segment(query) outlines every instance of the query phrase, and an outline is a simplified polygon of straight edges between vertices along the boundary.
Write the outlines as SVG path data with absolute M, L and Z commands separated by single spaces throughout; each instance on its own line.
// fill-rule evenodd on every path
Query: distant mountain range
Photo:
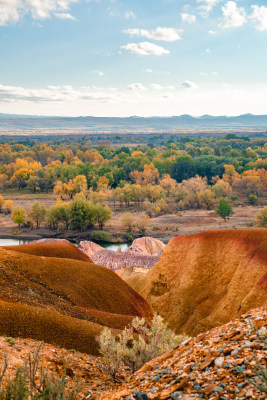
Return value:
M 16 133 L 23 132 L 35 133 L 42 132 L 92 132 L 109 132 L 113 133 L 118 132 L 139 132 L 177 132 L 185 130 L 191 130 L 196 131 L 218 129 L 235 129 L 239 130 L 243 128 L 254 129 L 267 130 L 267 115 L 261 115 L 245 114 L 238 116 L 219 116 L 203 115 L 199 117 L 195 117 L 185 114 L 179 116 L 165 117 L 143 117 L 133 116 L 124 118 L 114 117 L 94 117 L 90 116 L 82 117 L 64 117 L 50 116 L 52 117 L 8 114 L 0 114 L 0 132 L 4 133 L 8 133 L 12 132 Z

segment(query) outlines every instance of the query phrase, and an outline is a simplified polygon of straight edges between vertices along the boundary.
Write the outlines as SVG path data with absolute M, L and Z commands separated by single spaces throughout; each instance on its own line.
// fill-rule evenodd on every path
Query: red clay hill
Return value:
M 36 241 L 29 244 L 24 245 L 12 246 L 3 246 L 2 248 L 9 250 L 13 250 L 13 251 L 27 254 L 32 255 L 48 257 L 65 258 L 83 261 L 92 262 L 91 258 L 81 251 L 78 247 L 66 240 L 50 239 L 43 239 L 45 240 Z
M 251 309 L 267 304 L 267 229 L 247 229 L 245 230 L 230 230 L 210 231 L 189 236 L 181 236 L 172 239 L 164 250 L 159 262 L 150 270 L 138 284 L 140 294 L 148 300 L 155 312 L 160 313 L 175 331 L 187 334 L 191 336 L 228 322 L 234 318 Z
M 149 304 L 112 271 L 104 267 L 93 264 L 88 257 L 71 244 L 63 242 L 59 243 L 49 243 L 0 248 L 0 317 L 1 321 L 0 334 L 15 337 L 29 337 L 65 347 L 97 355 L 98 351 L 95 338 L 105 326 L 120 330 L 128 324 L 134 316 L 144 317 L 149 320 L 153 313 Z

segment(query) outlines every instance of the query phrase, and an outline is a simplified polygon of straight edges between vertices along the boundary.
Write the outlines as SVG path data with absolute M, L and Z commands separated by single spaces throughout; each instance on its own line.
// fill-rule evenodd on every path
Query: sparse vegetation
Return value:
M 261 227 L 267 227 L 267 206 L 259 210 L 258 214 L 256 216 L 256 221 L 258 226 Z
M 110 328 L 104 328 L 98 339 L 102 356 L 108 371 L 114 380 L 116 380 L 116 375 L 121 364 L 128 366 L 131 370 L 133 372 L 140 368 L 145 363 L 162 354 L 171 350 L 186 338 L 175 335 L 173 331 L 168 328 L 167 324 L 165 324 L 162 317 L 155 314 L 150 327 L 147 323 L 144 318 L 141 319 L 137 317 L 133 319 L 132 323 L 129 327 L 124 329 L 121 334 L 117 335 L 113 334 Z
M 35 353 L 29 353 L 25 360 L 24 365 L 17 368 L 14 376 L 8 377 L 6 385 L 3 385 L 3 380 L 6 375 L 10 357 L 5 350 L 3 361 L 0 370 L 0 399 L 3 400 L 60 400 L 75 400 L 77 397 L 80 390 L 80 386 L 78 382 L 71 389 L 68 385 L 66 373 L 65 370 L 61 377 L 55 377 L 54 372 L 49 370 L 48 367 L 45 368 L 41 361 L 40 356 L 41 344 L 37 349 Z

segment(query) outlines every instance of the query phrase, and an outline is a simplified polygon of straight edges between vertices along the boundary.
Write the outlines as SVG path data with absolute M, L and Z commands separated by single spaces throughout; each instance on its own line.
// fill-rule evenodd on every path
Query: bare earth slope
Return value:
M 182 344 L 176 349 L 146 364 L 129 379 L 127 384 L 117 392 L 103 394 L 102 400 L 118 400 L 140 398 L 163 400 L 177 399 L 181 400 L 208 399 L 219 400 L 230 399 L 234 400 L 241 399 L 249 399 L 266 400 L 266 394 L 260 392 L 244 378 L 255 377 L 256 363 L 253 355 L 256 355 L 258 360 L 263 367 L 267 368 L 267 358 L 264 349 L 263 337 L 267 335 L 267 308 L 253 310 L 249 313 L 227 324 L 200 335 L 193 339 Z M 251 328 L 250 323 L 262 332 L 262 337 L 258 338 Z M 237 366 L 243 370 L 244 375 L 237 370 Z
M 154 310 L 164 316 L 174 330 L 191 335 L 194 335 L 225 323 L 252 308 L 267 304 L 267 229 L 250 229 L 243 230 L 210 231 L 194 235 L 173 238 L 166 247 L 158 263 L 147 273 L 139 284 L 139 291 L 149 302 Z
M 24 245 L 12 246 L 3 246 L 4 249 L 38 256 L 53 257 L 62 258 L 66 258 L 83 261 L 92 262 L 89 256 L 88 256 L 81 251 L 78 247 L 71 243 L 65 240 L 53 240 L 53 242 L 48 242 L 32 243 Z
M 20 252 L 12 251 L 0 248 L 0 316 L 2 323 L 0 329 L 0 334 L 15 336 L 23 336 L 28 335 L 34 338 L 93 353 L 97 352 L 94 338 L 101 330 L 104 325 L 116 329 L 121 329 L 130 322 L 133 316 L 143 316 L 148 319 L 152 316 L 152 310 L 148 303 L 113 272 L 106 268 L 91 263 L 73 259 L 51 257 L 53 250 L 53 245 L 49 257 L 37 256 Z

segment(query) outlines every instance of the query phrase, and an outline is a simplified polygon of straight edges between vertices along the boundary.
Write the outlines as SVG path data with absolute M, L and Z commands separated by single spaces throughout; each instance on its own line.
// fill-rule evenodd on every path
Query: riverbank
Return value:
M 185 210 L 170 214 L 163 214 L 150 219 L 150 223 L 146 230 L 145 235 L 156 238 L 167 244 L 172 237 L 197 233 L 210 230 L 249 228 L 255 227 L 255 215 L 259 210 L 259 206 L 242 206 L 237 207 L 233 207 L 234 215 L 225 221 L 221 218 L 217 216 L 213 210 L 205 210 L 201 209 L 195 210 Z M 92 231 L 78 232 L 80 231 L 61 231 L 57 232 L 42 226 L 40 229 L 24 228 L 18 228 L 12 221 L 10 216 L 0 215 L 0 237 L 7 236 L 11 238 L 16 238 L 37 240 L 37 239 L 50 237 L 55 238 L 66 239 L 74 243 L 78 243 L 82 240 L 92 240 L 98 242 L 102 240 L 92 238 Z M 104 230 L 111 238 L 105 241 L 118 244 L 127 242 L 127 234 L 126 229 L 121 226 L 121 215 L 125 212 L 131 212 L 136 219 L 140 211 L 131 208 L 127 209 L 113 210 L 113 215 L 111 220 L 105 225 Z M 138 232 L 133 232 L 133 238 L 139 237 Z M 96 230 L 94 232 L 100 232 Z

